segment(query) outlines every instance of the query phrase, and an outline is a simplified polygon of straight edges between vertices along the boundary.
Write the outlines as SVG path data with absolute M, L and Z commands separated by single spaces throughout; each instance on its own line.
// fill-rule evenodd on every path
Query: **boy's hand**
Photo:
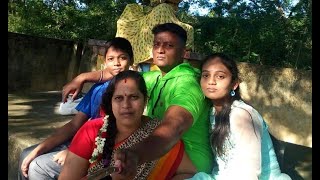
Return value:
M 24 177 L 28 178 L 28 172 L 30 163 L 38 156 L 36 152 L 35 151 L 34 149 L 28 156 L 26 156 L 22 163 L 20 168 L 21 168 L 22 173 Z
M 62 95 L 62 102 L 66 102 L 69 94 L 73 94 L 72 97 L 73 101 L 81 91 L 83 87 L 84 82 L 80 80 L 79 76 L 78 76 L 75 78 L 70 82 L 63 86 Z

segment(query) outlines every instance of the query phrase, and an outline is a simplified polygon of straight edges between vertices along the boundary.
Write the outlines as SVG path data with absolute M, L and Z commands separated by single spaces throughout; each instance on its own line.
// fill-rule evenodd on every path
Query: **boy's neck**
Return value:
M 173 69 L 183 63 L 183 61 L 180 62 L 182 63 L 177 64 L 174 66 L 169 67 L 167 66 L 163 67 L 159 67 L 160 71 L 161 71 L 162 77 L 166 75 L 168 73 Z

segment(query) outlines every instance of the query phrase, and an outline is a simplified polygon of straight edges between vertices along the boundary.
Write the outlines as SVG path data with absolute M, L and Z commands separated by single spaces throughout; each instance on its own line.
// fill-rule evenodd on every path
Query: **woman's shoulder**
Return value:
M 87 121 L 83 126 L 89 128 L 93 128 L 95 129 L 101 127 L 103 124 L 103 117 L 99 117 L 101 118 L 95 118 Z

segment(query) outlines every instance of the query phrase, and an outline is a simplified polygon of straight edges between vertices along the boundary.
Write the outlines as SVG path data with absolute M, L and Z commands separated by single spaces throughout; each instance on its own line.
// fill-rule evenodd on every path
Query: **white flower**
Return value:
M 98 145 L 97 143 L 97 148 L 99 153 L 103 153 L 103 149 L 105 142 L 106 139 L 104 139 L 106 138 L 102 139 L 100 138 L 98 143 L 97 141 Z
M 102 138 L 102 133 L 107 131 L 108 121 L 108 117 L 110 116 L 106 115 L 103 119 L 104 122 L 98 133 L 98 135 L 95 139 L 95 143 L 96 147 L 93 151 L 92 155 L 89 161 L 91 163 L 95 162 L 100 153 L 103 153 L 103 148 L 105 144 L 106 138 Z
M 107 131 L 108 121 L 109 120 L 105 120 L 104 123 L 104 124 L 100 130 L 102 131 L 100 132 L 106 132 Z

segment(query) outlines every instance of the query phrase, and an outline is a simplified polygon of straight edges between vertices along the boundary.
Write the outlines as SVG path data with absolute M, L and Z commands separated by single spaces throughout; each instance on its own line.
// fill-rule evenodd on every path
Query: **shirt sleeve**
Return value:
M 219 174 L 222 176 L 216 179 L 235 179 L 258 180 L 258 178 L 261 173 L 261 129 L 261 125 L 258 120 L 254 120 L 255 117 L 251 115 L 248 111 L 241 108 L 234 108 L 230 114 L 230 131 L 232 135 L 233 141 L 235 144 L 233 151 L 230 155 L 226 168 L 223 174 Z
M 93 92 L 96 86 L 96 85 L 95 83 L 85 95 L 78 105 L 76 106 L 76 110 L 80 111 L 87 115 L 88 117 L 92 117 L 91 112 L 91 98 L 93 94 Z
M 203 112 L 207 105 L 207 103 L 200 87 L 199 83 L 198 83 L 196 78 L 192 77 L 193 78 L 184 77 L 183 78 L 179 78 L 175 84 L 175 86 L 172 99 L 170 101 L 170 105 L 176 105 L 182 107 L 192 114 L 193 120 L 193 124 L 195 124 Z
M 95 147 L 95 139 L 97 135 L 99 130 L 101 127 L 103 123 L 102 119 L 96 119 L 98 120 L 91 121 L 87 121 L 78 131 L 74 137 L 69 147 L 69 151 L 70 151 L 77 155 L 81 157 L 89 160 L 91 157 L 93 150 Z

